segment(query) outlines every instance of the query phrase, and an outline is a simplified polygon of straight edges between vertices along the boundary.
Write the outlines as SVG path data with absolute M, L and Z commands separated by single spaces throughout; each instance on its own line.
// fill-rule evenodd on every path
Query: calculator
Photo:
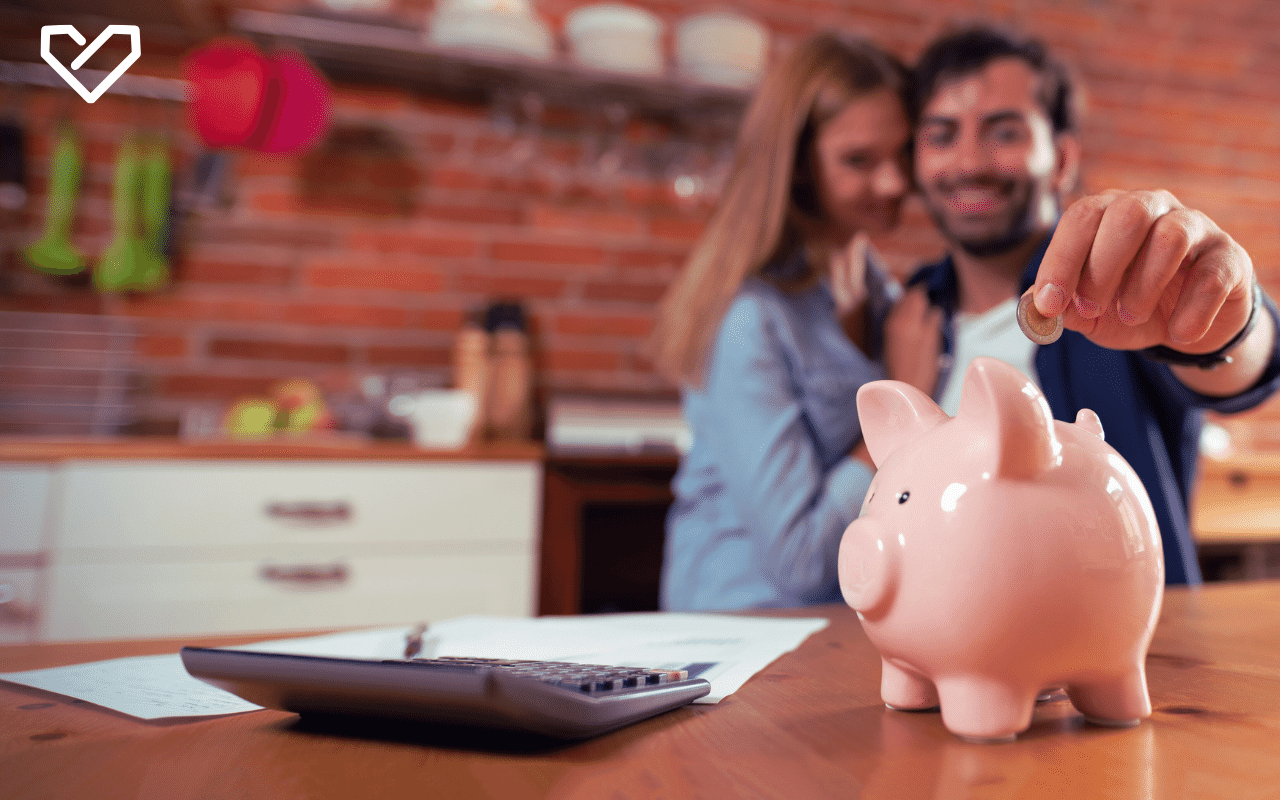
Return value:
M 610 731 L 692 702 L 710 692 L 709 681 L 691 677 L 684 671 L 550 661 L 452 657 L 375 660 L 274 653 L 235 649 L 183 647 L 179 653 L 188 674 L 258 705 L 308 715 L 379 717 L 516 731 L 567 739 L 580 739 Z

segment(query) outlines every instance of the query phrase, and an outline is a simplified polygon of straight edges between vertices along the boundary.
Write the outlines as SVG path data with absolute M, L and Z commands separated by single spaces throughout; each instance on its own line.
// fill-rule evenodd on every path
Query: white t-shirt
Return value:
M 1036 345 L 1021 332 L 1016 319 L 1017 297 L 1013 297 L 981 314 L 957 312 L 954 317 L 955 337 L 954 361 L 947 381 L 940 395 L 939 405 L 949 415 L 954 416 L 958 409 L 966 370 L 974 358 L 981 356 L 993 357 L 1017 367 L 1039 386 L 1034 363 Z

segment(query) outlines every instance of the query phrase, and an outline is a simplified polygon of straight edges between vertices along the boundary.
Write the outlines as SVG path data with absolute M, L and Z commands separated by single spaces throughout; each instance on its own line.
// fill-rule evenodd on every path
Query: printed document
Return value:
M 715 703 L 732 693 L 779 656 L 796 648 L 811 634 L 829 624 L 825 618 L 769 618 L 715 614 L 633 613 L 625 614 L 530 618 L 471 616 L 431 623 L 425 634 L 420 657 L 461 656 L 559 661 L 685 670 L 712 683 L 710 694 L 694 702 Z M 257 706 L 187 675 L 177 654 L 111 660 L 26 672 L 0 673 L 0 679 L 84 700 L 143 719 L 220 715 L 255 710 Z M 353 631 L 248 644 L 236 649 L 295 654 L 377 659 L 401 658 L 410 626 Z

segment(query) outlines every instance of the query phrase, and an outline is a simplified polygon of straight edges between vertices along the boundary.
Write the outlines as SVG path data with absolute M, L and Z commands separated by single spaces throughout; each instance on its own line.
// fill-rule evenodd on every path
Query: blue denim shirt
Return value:
M 668 515 L 660 604 L 667 610 L 719 610 L 758 607 L 788 607 L 841 600 L 836 568 L 839 543 L 845 528 L 857 515 L 873 472 L 847 455 L 861 436 L 855 401 L 858 388 L 867 381 L 883 378 L 878 339 L 887 310 L 899 289 L 879 267 L 867 265 L 873 354 L 863 354 L 843 332 L 829 287 L 822 281 L 802 291 L 788 292 L 759 277 L 746 280 L 721 323 L 710 357 L 704 387 L 683 391 L 683 411 L 694 438 L 673 482 L 674 503 Z

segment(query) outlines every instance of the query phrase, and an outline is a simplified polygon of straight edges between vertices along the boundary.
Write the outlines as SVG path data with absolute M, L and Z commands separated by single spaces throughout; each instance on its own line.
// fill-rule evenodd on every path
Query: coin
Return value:
M 1063 330 L 1063 321 L 1060 315 L 1052 318 L 1043 316 L 1035 306 L 1033 299 L 1033 290 L 1028 290 L 1021 298 L 1017 307 L 1017 320 L 1020 328 L 1026 337 L 1037 344 L 1045 345 L 1054 342 L 1060 337 Z

